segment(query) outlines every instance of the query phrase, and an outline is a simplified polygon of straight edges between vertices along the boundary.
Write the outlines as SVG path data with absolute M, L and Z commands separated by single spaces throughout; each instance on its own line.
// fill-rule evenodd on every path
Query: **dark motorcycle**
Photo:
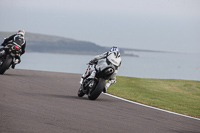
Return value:
M 0 74 L 4 74 L 7 69 L 9 69 L 10 66 L 13 65 L 16 58 L 17 57 L 19 56 L 21 52 L 21 48 L 18 46 L 13 44 L 9 44 L 5 47 L 6 51 L 6 54 L 1 57 L 0 58 Z
M 85 94 L 88 95 L 88 99 L 92 100 L 96 100 L 102 92 L 104 89 L 106 83 L 106 79 L 107 80 L 113 75 L 115 71 L 115 67 L 111 65 L 107 65 L 109 66 L 104 67 L 101 71 L 97 72 L 94 79 L 84 79 L 82 84 L 78 91 L 78 95 L 79 97 L 83 97 Z

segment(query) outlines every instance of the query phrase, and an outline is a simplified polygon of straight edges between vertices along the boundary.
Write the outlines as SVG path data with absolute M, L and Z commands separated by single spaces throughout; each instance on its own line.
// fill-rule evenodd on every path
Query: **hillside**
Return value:
M 61 37 L 48 35 L 38 34 L 31 33 L 27 32 L 25 37 L 27 42 L 27 46 L 26 51 L 33 52 L 38 52 L 57 53 L 76 54 L 98 54 L 103 52 L 108 51 L 108 48 L 99 46 L 94 43 L 85 41 L 80 41 L 68 38 Z M 3 42 L 3 38 L 8 37 L 15 33 L 7 32 L 0 32 L 0 41 Z M 122 49 L 121 51 L 122 55 L 124 52 Z
M 74 54 L 88 54 L 86 55 L 95 54 L 99 54 L 108 51 L 110 47 L 106 47 L 100 46 L 94 43 L 87 41 L 81 41 L 69 38 L 54 36 L 50 35 L 38 34 L 27 32 L 26 31 L 26 36 L 25 36 L 27 44 L 26 51 L 31 52 L 36 52 L 55 53 Z M 132 56 L 137 57 L 139 56 L 132 53 L 136 52 L 147 52 L 172 53 L 168 51 L 144 50 L 145 49 L 139 49 L 121 48 L 120 46 L 120 51 L 121 55 L 126 56 Z M 2 43 L 4 38 L 14 34 L 14 32 L 1 32 L 0 30 L 0 42 Z

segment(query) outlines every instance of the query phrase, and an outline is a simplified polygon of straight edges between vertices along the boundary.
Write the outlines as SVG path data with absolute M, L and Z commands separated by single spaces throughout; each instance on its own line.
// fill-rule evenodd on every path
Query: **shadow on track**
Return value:
M 30 77 L 30 75 L 17 74 L 14 74 L 6 73 L 0 76 L 10 76 L 8 77 L 13 76 L 11 77 L 15 76 L 20 77 L 18 76 L 23 77 Z
M 37 96 L 50 97 L 58 98 L 69 99 L 75 99 L 88 100 L 86 97 L 83 97 L 81 98 L 77 96 L 67 95 L 60 95 L 50 94 L 46 94 L 32 93 L 23 93 L 26 95 L 33 96 Z
M 75 95 L 63 95 L 49 94 L 34 93 L 29 93 L 23 92 L 23 94 L 35 97 L 39 96 L 44 97 L 50 97 L 64 99 L 72 99 L 81 100 L 96 101 L 112 102 L 115 102 L 115 100 L 112 100 L 108 99 L 110 100 L 101 98 L 94 100 L 90 100 L 86 97 L 88 96 L 80 97 L 79 97 Z

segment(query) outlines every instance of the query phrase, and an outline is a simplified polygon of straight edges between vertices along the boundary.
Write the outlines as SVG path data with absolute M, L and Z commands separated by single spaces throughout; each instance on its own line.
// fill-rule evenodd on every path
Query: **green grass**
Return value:
M 113 85 L 108 89 L 108 93 L 133 101 L 134 101 L 148 105 L 167 110 L 175 112 L 194 117 L 200 118 L 200 81 L 181 80 L 167 79 L 145 79 L 141 78 L 125 77 L 118 76 L 117 79 L 117 83 Z

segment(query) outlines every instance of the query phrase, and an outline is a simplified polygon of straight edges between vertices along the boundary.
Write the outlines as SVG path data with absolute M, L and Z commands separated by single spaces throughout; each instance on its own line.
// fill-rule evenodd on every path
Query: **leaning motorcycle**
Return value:
M 4 74 L 7 69 L 9 69 L 9 67 L 13 64 L 14 64 L 16 57 L 20 55 L 21 51 L 21 48 L 18 46 L 13 44 L 9 44 L 5 46 L 5 49 L 7 49 L 6 52 L 7 53 L 0 58 L 0 64 L 1 62 L 0 67 L 0 74 Z
M 85 94 L 88 95 L 88 99 L 92 100 L 96 100 L 97 99 L 104 89 L 106 83 L 106 79 L 107 80 L 113 75 L 115 71 L 115 67 L 112 65 L 107 65 L 102 67 L 102 70 L 96 72 L 95 78 L 93 79 L 88 79 L 86 78 L 84 79 L 82 84 L 78 91 L 78 95 L 79 97 L 83 97 Z M 87 70 L 88 72 L 89 70 L 89 66 Z

